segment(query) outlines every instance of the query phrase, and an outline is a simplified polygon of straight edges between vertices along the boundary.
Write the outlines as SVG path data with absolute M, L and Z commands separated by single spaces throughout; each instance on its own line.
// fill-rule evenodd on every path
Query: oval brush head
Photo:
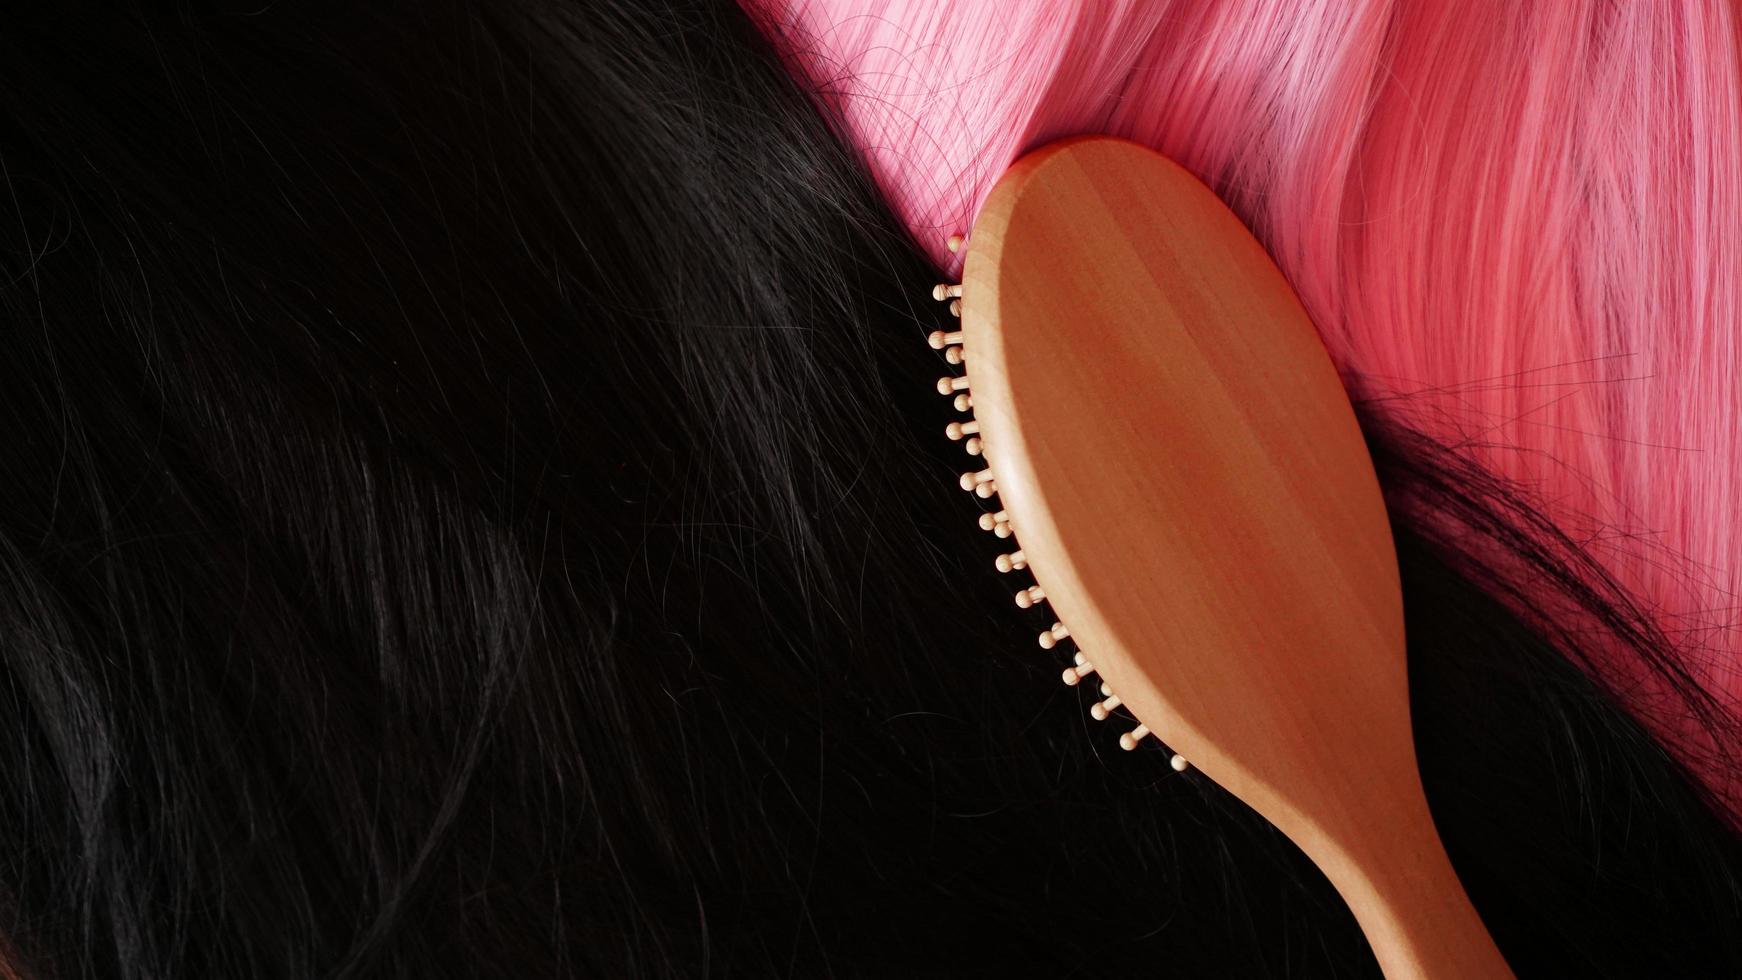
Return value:
M 986 466 L 962 476 L 962 487 L 998 501 L 981 526 L 1015 541 L 997 569 L 1033 575 L 1015 597 L 1019 607 L 1049 605 L 1058 621 L 1039 636 L 1040 647 L 1076 646 L 1066 684 L 1099 675 L 1106 697 L 1091 709 L 1098 720 L 1129 710 L 1139 724 L 1121 738 L 1128 749 L 1152 734 L 1203 772 L 1283 830 L 1326 873 L 1356 914 L 1387 976 L 1490 977 L 1510 976 L 1444 855 L 1420 786 L 1411 734 L 1399 579 L 1386 510 L 1348 395 L 1299 300 L 1258 242 L 1210 190 L 1179 166 L 1138 145 L 1107 138 L 1082 138 L 1051 145 L 1019 161 L 999 182 L 976 221 L 961 284 L 937 287 L 963 321 L 960 332 L 932 334 L 931 342 L 967 372 L 938 382 L 972 418 L 948 427 Z

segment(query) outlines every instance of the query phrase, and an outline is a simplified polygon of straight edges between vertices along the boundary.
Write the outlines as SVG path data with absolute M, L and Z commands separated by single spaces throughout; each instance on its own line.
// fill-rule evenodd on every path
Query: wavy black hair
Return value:
M 954 482 L 957 451 L 942 439 L 929 269 L 820 115 L 730 0 L 451 0 L 332 4 L 249 2 L 94 10 L 78 3 L 10 13 L 0 41 L 0 976 L 43 977 L 1351 976 L 1377 971 L 1355 923 L 1322 877 L 1282 836 L 1198 774 L 1174 774 L 1157 753 L 1119 754 L 1034 643 Z M 1742 975 L 1742 849 L 1693 781 L 1581 668 L 1581 633 L 1545 629 L 1501 583 L 1520 563 L 1646 654 L 1660 641 L 1507 491 L 1416 436 L 1371 426 L 1375 458 L 1390 495 L 1453 520 L 1398 522 L 1419 755 L 1435 814 L 1461 876 L 1519 976 Z M 1682 677 L 1683 713 L 1709 716 Z

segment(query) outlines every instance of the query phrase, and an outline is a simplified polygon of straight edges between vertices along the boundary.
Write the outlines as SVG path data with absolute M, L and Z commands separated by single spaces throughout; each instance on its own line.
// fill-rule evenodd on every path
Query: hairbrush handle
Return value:
M 1373 825 L 1359 833 L 1363 853 L 1353 854 L 1326 841 L 1311 843 L 1298 841 L 1341 894 L 1355 916 L 1387 979 L 1409 978 L 1509 978 L 1513 974 L 1467 896 L 1444 850 L 1419 787 L 1414 794 L 1391 794 L 1391 801 L 1405 805 L 1398 813 L 1373 815 Z

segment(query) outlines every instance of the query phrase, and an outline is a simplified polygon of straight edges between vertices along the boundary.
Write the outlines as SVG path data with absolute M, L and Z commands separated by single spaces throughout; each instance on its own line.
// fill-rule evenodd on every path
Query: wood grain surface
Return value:
M 1179 166 L 1136 144 L 1097 136 L 1056 143 L 1023 159 L 1003 177 L 976 222 L 964 269 L 961 306 L 968 383 L 982 448 L 1030 571 L 1090 662 L 1138 719 L 1193 765 L 1280 827 L 1323 870 L 1352 908 L 1388 977 L 1482 978 L 1511 976 L 1445 856 L 1421 790 L 1410 728 L 1402 609 L 1395 556 L 1379 488 L 1345 390 L 1298 298 L 1258 242 L 1210 190 Z

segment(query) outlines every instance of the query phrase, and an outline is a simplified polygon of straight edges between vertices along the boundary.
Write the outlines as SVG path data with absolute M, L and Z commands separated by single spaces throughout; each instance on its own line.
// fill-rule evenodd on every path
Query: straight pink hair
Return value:
M 1583 544 L 1672 640 L 1693 679 L 1741 717 L 1742 561 L 1742 114 L 1737 11 L 1727 2 L 1288 0 L 1116 0 L 1016 3 L 989 0 L 745 0 L 865 159 L 891 204 L 942 268 L 952 268 L 943 238 L 968 229 L 990 185 L 1023 150 L 1071 133 L 1108 133 L 1147 143 L 1195 171 L 1247 221 L 1297 288 L 1354 397 L 1439 439 L 1522 488 L 1561 529 Z M 1612 657 L 1604 677 L 1738 815 L 1742 791 L 1689 720 L 1652 711 L 1657 685 L 1636 665 Z

